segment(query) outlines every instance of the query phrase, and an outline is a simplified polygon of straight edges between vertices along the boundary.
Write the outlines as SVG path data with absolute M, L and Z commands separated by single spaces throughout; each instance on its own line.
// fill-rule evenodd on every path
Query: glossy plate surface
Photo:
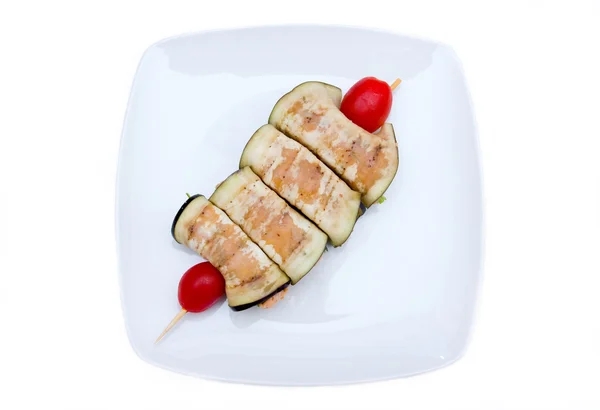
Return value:
M 353 28 L 316 26 L 254 28 L 203 33 L 169 39 L 151 46 L 143 56 L 134 81 L 122 137 L 117 186 L 117 236 L 122 298 L 126 327 L 133 347 L 141 358 L 162 367 L 207 378 L 250 383 L 296 385 L 340 384 L 400 377 L 441 367 L 457 359 L 465 348 L 470 331 L 480 278 L 482 238 L 482 200 L 477 142 L 468 94 L 460 65 L 454 53 L 446 46 L 393 34 Z M 345 92 L 358 78 L 371 75 L 390 81 L 402 77 L 389 119 L 395 127 L 400 153 L 400 167 L 382 205 L 374 204 L 358 222 L 347 244 L 329 251 L 309 274 L 288 292 L 285 300 L 270 311 L 254 308 L 237 314 L 221 303 L 202 314 L 189 314 L 161 343 L 154 345 L 155 338 L 178 311 L 177 286 L 182 273 L 202 259 L 173 240 L 170 234 L 171 221 L 189 192 L 210 196 L 216 185 L 236 169 L 245 144 L 255 130 L 266 122 L 272 107 L 280 96 L 305 80 L 319 80 L 339 86 Z

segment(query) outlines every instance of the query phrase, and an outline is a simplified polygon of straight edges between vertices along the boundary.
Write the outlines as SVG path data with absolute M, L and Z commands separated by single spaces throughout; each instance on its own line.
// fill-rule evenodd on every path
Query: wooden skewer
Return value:
M 390 86 L 391 90 L 394 91 L 396 87 L 400 84 L 402 80 L 399 78 L 397 78 Z
M 187 310 L 182 308 L 181 310 L 173 319 L 164 330 L 157 339 L 156 338 L 155 344 L 159 342 L 178 322 L 182 319 L 187 312 Z
M 180 312 L 176 315 L 156 340 L 155 344 L 159 342 L 176 324 L 180 321 L 187 312 L 187 310 L 182 308 Z M 189 193 L 186 192 L 186 196 L 189 198 L 191 197 Z

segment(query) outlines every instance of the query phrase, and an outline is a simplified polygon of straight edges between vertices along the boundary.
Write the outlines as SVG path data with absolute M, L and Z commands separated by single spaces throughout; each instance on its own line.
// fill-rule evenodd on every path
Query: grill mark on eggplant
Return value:
M 297 158 L 300 152 L 287 148 L 283 147 L 281 150 L 281 156 L 283 159 L 283 161 L 279 162 L 275 168 L 271 170 L 271 180 L 274 185 L 279 189 L 283 189 L 283 183 L 290 171 L 294 166 L 294 162 Z M 293 182 L 288 181 L 288 184 Z
M 312 205 L 322 197 L 322 193 L 320 191 L 321 180 L 324 176 L 324 172 L 321 168 L 320 164 L 312 162 L 305 158 L 298 159 L 298 155 L 296 158 L 297 162 L 293 165 L 297 170 L 298 175 L 293 179 L 293 183 L 298 187 L 298 194 L 301 200 L 306 204 Z
M 187 230 L 187 239 L 186 237 L 187 242 L 189 242 L 193 234 L 194 230 L 195 222 L 194 224 L 190 224 Z
M 244 286 L 248 284 L 253 283 L 260 279 L 261 279 L 261 275 L 254 275 L 248 279 L 243 280 L 236 286 L 239 287 Z
M 317 220 L 321 221 L 325 218 L 327 218 L 327 214 L 332 210 L 328 208 L 329 201 L 332 195 L 333 189 L 334 191 L 335 183 L 334 178 L 330 177 L 323 188 L 323 192 L 321 194 L 318 199 L 318 207 L 316 207 L 315 216 Z

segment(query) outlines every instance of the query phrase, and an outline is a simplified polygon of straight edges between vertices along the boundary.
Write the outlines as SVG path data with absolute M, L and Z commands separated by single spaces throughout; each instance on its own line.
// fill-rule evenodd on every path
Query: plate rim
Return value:
M 115 178 L 114 223 L 115 245 L 117 260 L 117 270 L 121 313 L 128 341 L 131 348 L 142 361 L 168 371 L 201 379 L 227 383 L 268 386 L 326 386 L 362 384 L 414 377 L 445 368 L 462 359 L 472 344 L 480 313 L 483 283 L 485 279 L 487 225 L 486 221 L 487 199 L 484 181 L 485 177 L 482 156 L 480 132 L 470 87 L 462 62 L 452 46 L 441 41 L 370 25 L 310 23 L 293 23 L 289 24 L 253 24 L 214 28 L 184 32 L 162 38 L 148 45 L 141 54 L 132 78 L 122 122 L 117 159 L 117 166 Z M 409 373 L 396 372 L 381 376 L 322 382 L 265 380 L 248 378 L 222 377 L 196 370 L 188 371 L 156 361 L 139 351 L 133 342 L 131 327 L 125 314 L 124 277 L 123 259 L 120 249 L 120 214 L 119 209 L 124 157 L 124 144 L 133 103 L 133 95 L 137 88 L 140 70 L 149 52 L 164 43 L 175 40 L 219 33 L 268 29 L 284 30 L 291 29 L 341 29 L 390 35 L 413 41 L 431 44 L 446 50 L 455 65 L 464 84 L 469 112 L 472 120 L 474 157 L 477 170 L 477 187 L 479 191 L 480 221 L 480 245 L 477 251 L 479 262 L 473 308 L 465 340 L 460 350 L 449 360 L 437 366 Z

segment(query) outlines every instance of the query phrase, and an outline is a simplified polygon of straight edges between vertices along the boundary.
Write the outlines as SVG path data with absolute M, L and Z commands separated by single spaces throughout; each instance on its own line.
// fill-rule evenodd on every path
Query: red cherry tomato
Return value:
M 179 283 L 178 294 L 179 303 L 181 307 L 189 312 L 200 312 L 206 310 L 219 300 L 225 293 L 225 282 L 220 272 L 208 262 L 203 262 L 192 267 L 184 273 Z
M 380 128 L 387 118 L 390 112 L 392 103 L 392 91 L 389 85 L 385 82 L 373 77 L 365 77 L 350 88 L 342 100 L 340 109 L 350 120 L 364 129 L 369 132 L 373 132 Z

